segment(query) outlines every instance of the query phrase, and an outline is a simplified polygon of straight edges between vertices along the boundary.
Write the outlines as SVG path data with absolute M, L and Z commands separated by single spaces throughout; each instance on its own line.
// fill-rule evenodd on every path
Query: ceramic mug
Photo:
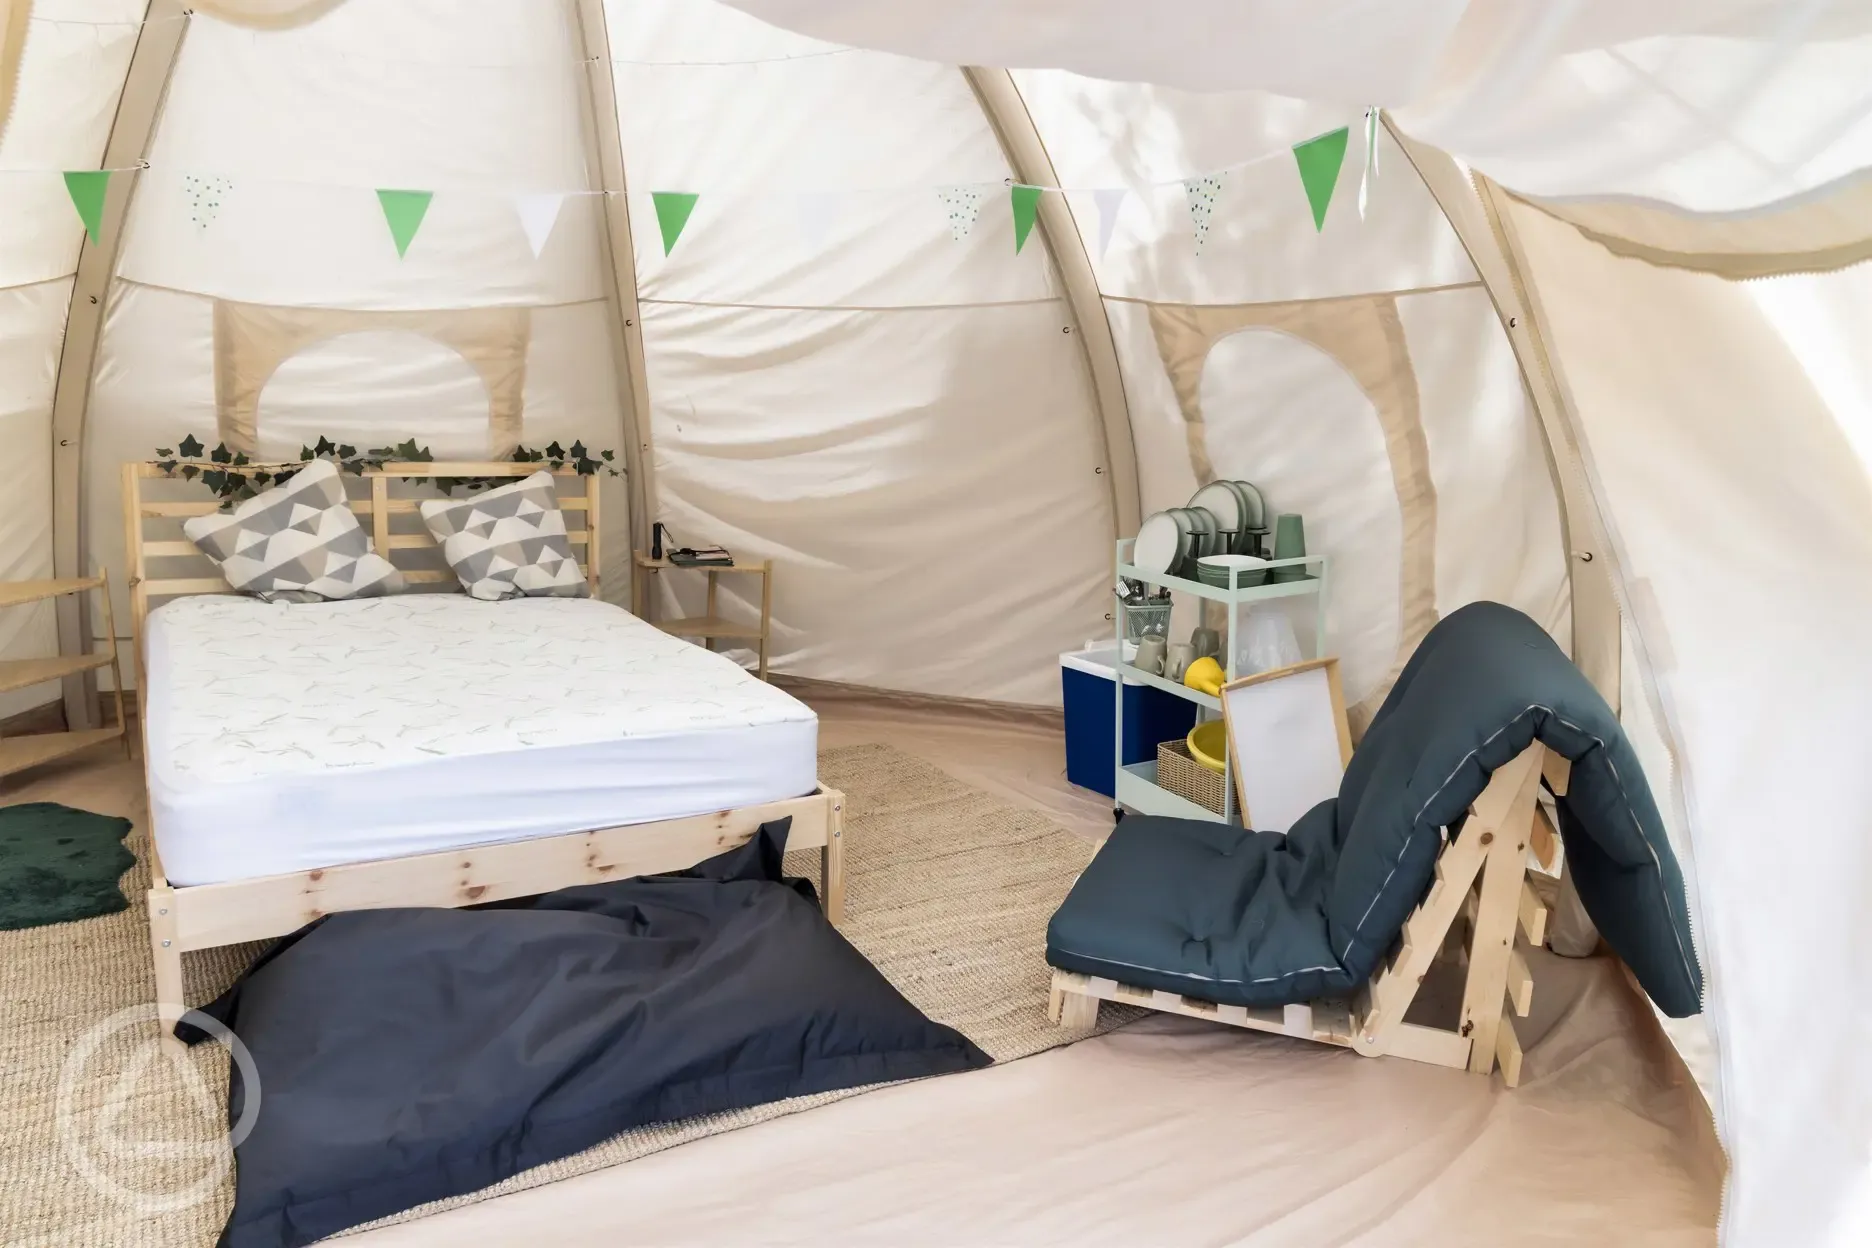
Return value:
M 1192 644 L 1179 643 L 1168 646 L 1165 656 L 1163 675 L 1170 680 L 1180 682 L 1189 666 L 1198 655 Z
M 1162 635 L 1148 634 L 1139 640 L 1135 657 L 1131 665 L 1152 674 L 1162 673 L 1167 641 Z
M 1192 631 L 1189 644 L 1197 657 L 1215 657 L 1219 652 L 1221 644 L 1220 634 L 1215 628 L 1199 627 Z

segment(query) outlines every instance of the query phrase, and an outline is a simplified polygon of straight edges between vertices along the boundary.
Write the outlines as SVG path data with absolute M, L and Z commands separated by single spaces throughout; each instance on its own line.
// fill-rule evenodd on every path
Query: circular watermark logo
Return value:
M 203 1073 L 205 1062 L 159 1032 L 157 1006 L 148 1003 L 119 1011 L 85 1031 L 72 1045 L 61 1070 L 55 1099 L 55 1125 L 61 1148 L 76 1171 L 99 1192 L 143 1212 L 154 1214 L 186 1209 L 217 1195 L 233 1162 L 233 1149 L 250 1134 L 259 1112 L 261 1089 L 257 1068 L 246 1046 L 222 1022 L 196 1010 L 184 1012 L 182 1022 L 207 1034 L 212 1043 L 225 1049 L 240 1077 L 241 1101 L 239 1116 L 229 1125 L 220 1093 Z

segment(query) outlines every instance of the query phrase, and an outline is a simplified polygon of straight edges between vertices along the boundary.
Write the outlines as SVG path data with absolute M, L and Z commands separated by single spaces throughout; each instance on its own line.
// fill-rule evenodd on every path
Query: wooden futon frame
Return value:
M 405 906 L 460 907 L 638 875 L 682 869 L 747 842 L 764 822 L 791 817 L 788 849 L 820 848 L 824 909 L 834 923 L 842 919 L 844 795 L 823 787 L 810 795 L 672 820 L 608 828 L 214 884 L 177 887 L 167 881 L 157 853 L 153 811 L 148 841 L 152 879 L 148 908 L 158 1016 L 164 1034 L 185 1009 L 182 953 L 288 934 L 321 916 L 342 911 Z M 173 475 L 155 462 L 123 465 L 126 544 L 139 690 L 145 690 L 145 622 L 152 599 L 234 592 L 179 529 L 182 519 L 214 512 L 218 503 L 204 498 L 151 498 L 148 483 Z M 393 481 L 528 476 L 544 465 L 508 462 L 393 462 L 362 473 L 369 496 L 350 500 L 351 509 L 368 520 L 375 551 L 398 563 L 428 551 L 428 563 L 440 563 L 435 542 L 418 516 L 418 498 L 390 496 Z M 595 597 L 600 584 L 599 477 L 580 477 L 569 467 L 557 471 L 570 540 Z M 456 574 L 443 565 L 402 569 L 411 585 L 453 583 Z M 195 576 L 153 575 L 152 562 L 194 561 Z M 304 467 L 293 464 L 243 464 L 244 471 Z
M 1537 795 L 1543 776 L 1556 796 L 1566 794 L 1571 764 L 1536 742 L 1495 772 L 1454 840 L 1444 843 L 1431 889 L 1407 921 L 1391 954 L 1351 1001 L 1330 999 L 1257 1010 L 1056 969 L 1048 1009 L 1054 1022 L 1074 1030 L 1093 1026 L 1101 999 L 1349 1048 L 1364 1056 L 1394 1056 L 1488 1075 L 1498 1061 L 1509 1088 L 1519 1083 L 1523 1054 L 1509 1014 L 1525 1016 L 1530 1010 L 1533 984 L 1524 950 L 1544 943 L 1548 910 L 1528 880 L 1530 848 L 1544 865 L 1554 862 L 1558 839 Z M 1421 984 L 1441 954 L 1467 972 L 1460 1010 L 1454 1029 L 1405 1021 Z

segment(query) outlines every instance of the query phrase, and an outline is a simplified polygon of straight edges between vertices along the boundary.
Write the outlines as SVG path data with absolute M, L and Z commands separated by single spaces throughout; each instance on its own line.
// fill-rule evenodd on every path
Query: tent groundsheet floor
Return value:
M 1703 1102 L 1682 1064 L 1614 963 L 1537 955 L 1535 1011 L 1518 1025 L 1527 1053 L 1523 1087 L 1510 1093 L 1496 1081 L 1164 1016 L 990 1070 L 886 1089 L 669 1150 L 620 1166 L 351 1237 L 362 1248 L 454 1248 L 458 1243 L 855 1244 L 1117 1243 L 1297 1245 L 1714 1244 L 1722 1162 Z M 931 761 L 970 785 L 1047 814 L 1072 831 L 1097 838 L 1110 826 L 1109 801 L 1066 784 L 1058 723 L 1040 716 L 951 711 L 824 688 L 798 690 L 821 716 L 821 746 L 884 742 Z M 140 768 L 101 752 L 41 770 L 8 794 L 8 801 L 56 800 L 140 820 L 145 805 Z

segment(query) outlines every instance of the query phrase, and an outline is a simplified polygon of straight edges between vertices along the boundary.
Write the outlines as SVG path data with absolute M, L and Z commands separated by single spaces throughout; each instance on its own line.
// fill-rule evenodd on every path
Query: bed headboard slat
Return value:
M 393 518 L 417 515 L 420 498 L 390 496 L 392 484 L 406 479 L 419 484 L 450 478 L 524 477 L 543 470 L 552 471 L 562 492 L 558 504 L 571 520 L 582 517 L 583 527 L 568 529 L 568 539 L 594 596 L 599 593 L 600 545 L 599 476 L 580 477 L 572 467 L 553 470 L 540 463 L 442 461 L 389 463 L 356 476 L 345 474 L 345 484 L 359 483 L 370 493 L 347 500 L 355 513 L 368 519 L 374 547 L 395 564 L 397 552 L 419 553 L 436 549 L 436 542 L 421 523 L 393 533 Z M 174 480 L 180 490 L 188 485 L 155 462 L 129 462 L 122 465 L 127 572 L 139 683 L 141 679 L 143 625 L 152 600 L 195 594 L 233 594 L 223 577 L 198 574 L 212 565 L 177 531 L 179 520 L 214 513 L 220 504 L 209 498 L 147 498 L 146 482 Z M 441 585 L 455 582 L 453 572 L 432 567 L 399 567 L 412 585 Z M 194 575 L 152 576 L 150 560 L 194 560 Z M 304 467 L 303 460 L 286 463 L 252 463 L 239 466 L 244 470 Z M 223 468 L 227 465 L 203 464 L 204 469 Z M 151 521 L 162 531 L 151 533 Z

